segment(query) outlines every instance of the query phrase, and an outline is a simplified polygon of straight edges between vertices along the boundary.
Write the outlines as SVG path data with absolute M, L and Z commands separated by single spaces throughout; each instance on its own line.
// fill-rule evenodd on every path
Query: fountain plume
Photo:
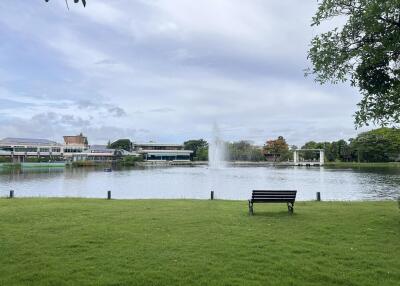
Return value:
M 222 168 L 226 166 L 226 148 L 225 143 L 222 139 L 220 130 L 217 124 L 215 123 L 213 127 L 213 136 L 211 141 L 209 144 L 208 154 L 209 162 L 209 167 L 217 169 L 218 168 Z

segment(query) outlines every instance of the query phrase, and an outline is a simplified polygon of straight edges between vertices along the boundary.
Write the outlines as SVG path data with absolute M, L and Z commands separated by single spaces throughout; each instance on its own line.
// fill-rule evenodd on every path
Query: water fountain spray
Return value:
M 220 130 L 217 124 L 215 123 L 214 122 L 213 129 L 213 136 L 211 141 L 209 144 L 208 154 L 209 160 L 209 167 L 215 169 L 217 169 L 222 168 L 226 166 L 226 147 L 224 142 L 222 139 Z

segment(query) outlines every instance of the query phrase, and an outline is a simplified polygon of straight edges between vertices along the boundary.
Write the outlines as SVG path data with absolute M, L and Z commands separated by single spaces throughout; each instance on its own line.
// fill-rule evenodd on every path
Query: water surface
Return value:
M 78 197 L 105 198 L 107 190 L 111 190 L 113 198 L 124 199 L 206 199 L 210 197 L 210 191 L 214 190 L 216 199 L 241 200 L 248 199 L 252 189 L 291 189 L 298 190 L 298 200 L 313 200 L 317 191 L 321 192 L 323 200 L 379 200 L 394 199 L 400 196 L 400 169 L 338 169 L 294 167 L 237 167 L 214 169 L 204 167 L 177 167 L 116 170 L 112 172 L 82 168 L 72 169 L 42 169 L 38 170 L 26 169 L 15 171 L 0 170 L 0 196 L 7 196 L 10 189 L 15 190 L 16 197 Z

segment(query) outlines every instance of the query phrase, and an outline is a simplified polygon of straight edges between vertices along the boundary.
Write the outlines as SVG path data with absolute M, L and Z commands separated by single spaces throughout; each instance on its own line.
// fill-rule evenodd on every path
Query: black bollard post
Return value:
M 214 191 L 211 191 L 211 200 L 214 200 Z
M 14 198 L 14 190 L 10 190 L 10 194 L 9 196 L 10 200 L 12 198 Z
M 108 191 L 107 194 L 107 199 L 110 200 L 111 198 L 111 191 Z
M 322 193 L 318 192 L 316 194 L 316 199 L 317 201 L 321 201 L 321 194 Z

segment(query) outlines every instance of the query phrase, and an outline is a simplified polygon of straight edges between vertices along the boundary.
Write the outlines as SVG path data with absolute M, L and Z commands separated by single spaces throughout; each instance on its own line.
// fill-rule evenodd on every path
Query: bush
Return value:
M 11 161 L 11 157 L 0 157 L 0 163 L 10 163 Z
M 138 162 L 142 162 L 143 161 L 143 157 L 142 156 L 138 156 L 128 155 L 123 157 L 121 162 L 123 166 L 135 166 Z
M 73 162 L 72 163 L 72 167 L 92 167 L 97 165 L 96 162 L 92 161 L 75 161 Z

